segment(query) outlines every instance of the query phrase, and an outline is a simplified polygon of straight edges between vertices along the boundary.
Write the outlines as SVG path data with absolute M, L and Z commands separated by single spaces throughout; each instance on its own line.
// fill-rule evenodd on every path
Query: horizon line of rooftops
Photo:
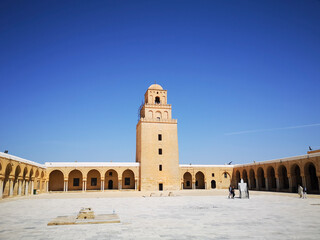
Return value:
M 59 167 L 57 166 L 65 167 L 80 166 L 85 167 L 94 166 L 98 166 L 102 167 L 107 166 L 114 166 L 112 167 L 120 166 L 118 167 L 124 166 L 128 166 L 137 167 L 141 164 L 137 162 L 114 162 L 110 161 L 106 162 L 83 162 L 79 161 L 69 162 L 46 162 L 42 164 L 22 158 L 6 153 L 0 152 L 0 156 L 9 159 L 30 164 L 43 168 L 51 167 Z M 257 161 L 253 161 L 253 163 L 233 164 L 231 162 L 224 164 L 191 164 L 193 163 L 187 164 L 179 164 L 179 167 L 226 167 L 245 166 L 258 164 L 262 164 L 274 162 L 282 162 L 304 158 L 308 158 L 310 155 L 315 156 L 320 156 L 320 151 L 313 153 L 308 153 L 304 155 L 300 155 L 291 157 L 281 158 L 271 160 Z

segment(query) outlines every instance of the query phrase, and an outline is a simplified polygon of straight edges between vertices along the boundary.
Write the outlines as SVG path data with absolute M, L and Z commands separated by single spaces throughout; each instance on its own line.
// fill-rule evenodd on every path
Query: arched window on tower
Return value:
M 160 104 L 160 97 L 156 96 L 158 97 L 155 97 L 155 104 Z

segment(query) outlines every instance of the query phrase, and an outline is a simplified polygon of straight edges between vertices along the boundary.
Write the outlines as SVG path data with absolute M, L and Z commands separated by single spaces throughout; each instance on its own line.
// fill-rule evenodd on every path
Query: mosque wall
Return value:
M 54 191 L 99 191 L 116 190 L 120 191 L 127 190 L 155 191 L 199 189 L 226 189 L 231 185 L 237 186 L 241 179 L 248 183 L 249 189 L 261 191 L 272 191 L 297 192 L 299 185 L 306 186 L 309 193 L 320 193 L 320 150 L 310 151 L 306 155 L 240 165 L 179 165 L 179 159 L 177 125 L 177 120 L 172 118 L 172 106 L 167 103 L 167 91 L 162 89 L 160 85 L 152 84 L 145 93 L 145 101 L 140 109 L 140 118 L 136 128 L 136 162 L 128 163 L 86 162 L 56 162 L 41 164 L 4 153 L 0 153 L 0 199 L 6 197 L 23 196 Z
M 298 186 L 300 185 L 307 188 L 308 193 L 320 193 L 320 150 L 315 151 L 309 151 L 307 155 L 298 156 L 273 160 L 270 161 L 256 162 L 248 164 L 234 165 L 233 172 L 232 184 L 236 187 L 241 178 L 248 183 L 249 189 L 261 191 L 271 191 L 294 192 L 298 192 Z

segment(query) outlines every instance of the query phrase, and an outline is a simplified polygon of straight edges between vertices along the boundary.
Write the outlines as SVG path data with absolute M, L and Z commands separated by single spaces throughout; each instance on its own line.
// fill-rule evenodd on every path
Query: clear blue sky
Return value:
M 320 1 L 312 0 L 234 1 L 22 1 L 0 1 L 0 79 L 1 85 L 0 150 L 41 163 L 52 161 L 108 161 L 135 162 L 135 132 L 138 108 L 148 87 L 156 81 L 168 90 L 168 101 L 173 107 L 173 117 L 178 119 L 178 128 L 180 163 L 207 164 L 244 163 L 305 154 L 309 145 L 320 149 Z

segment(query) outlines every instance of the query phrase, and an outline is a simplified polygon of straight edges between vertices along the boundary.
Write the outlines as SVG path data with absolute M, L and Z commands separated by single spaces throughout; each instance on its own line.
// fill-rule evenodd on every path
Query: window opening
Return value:
M 157 96 L 155 99 L 155 104 L 160 104 L 160 97 Z
M 162 155 L 162 149 L 160 147 L 158 150 L 159 155 Z
M 73 186 L 79 186 L 80 179 L 78 178 L 74 178 L 73 181 Z
M 130 185 L 130 178 L 125 178 L 125 185 Z
M 162 171 L 162 165 L 160 163 L 159 167 L 159 171 Z
M 158 134 L 158 140 L 161 141 L 162 141 L 162 134 Z
M 97 186 L 97 178 L 91 178 L 91 186 Z

